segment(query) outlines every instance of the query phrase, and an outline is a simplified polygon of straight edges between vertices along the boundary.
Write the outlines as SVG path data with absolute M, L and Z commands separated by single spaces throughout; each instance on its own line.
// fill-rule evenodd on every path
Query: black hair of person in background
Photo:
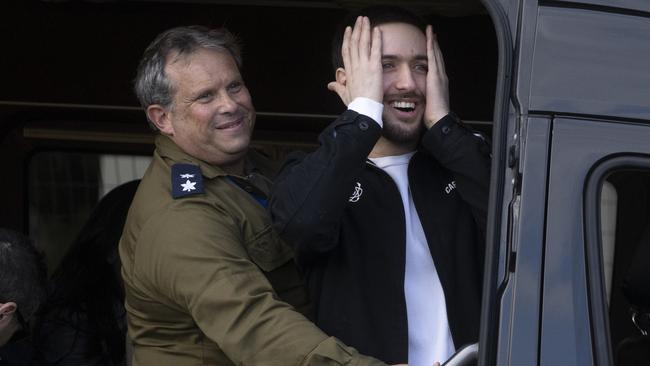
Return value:
M 90 365 L 125 365 L 125 349 L 126 325 L 124 305 L 124 291 L 120 271 L 121 266 L 118 250 L 118 245 L 129 207 L 139 184 L 139 179 L 116 187 L 103 197 L 95 207 L 64 258 L 50 280 L 48 299 L 37 335 L 40 350 L 46 365 L 73 365 L 77 366 Z

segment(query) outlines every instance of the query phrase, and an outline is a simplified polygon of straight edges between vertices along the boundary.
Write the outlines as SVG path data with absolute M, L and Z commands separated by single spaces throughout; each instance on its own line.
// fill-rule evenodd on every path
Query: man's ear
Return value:
M 5 303 L 0 303 L 0 326 L 4 326 L 11 322 L 17 309 L 17 304 L 14 302 L 9 302 Z
M 174 130 L 171 121 L 168 108 L 158 104 L 154 104 L 146 107 L 146 114 L 148 118 L 158 129 L 162 133 L 166 135 L 173 136 L 174 134 Z
M 346 86 L 346 74 L 345 69 L 340 67 L 336 69 L 335 76 L 335 81 L 328 83 L 328 89 L 337 93 L 341 99 L 343 103 L 347 106 L 351 102 L 349 92 Z
M 337 82 L 338 83 L 344 86 L 346 85 L 346 72 L 344 68 L 340 67 L 336 69 L 335 74 L 335 79 Z

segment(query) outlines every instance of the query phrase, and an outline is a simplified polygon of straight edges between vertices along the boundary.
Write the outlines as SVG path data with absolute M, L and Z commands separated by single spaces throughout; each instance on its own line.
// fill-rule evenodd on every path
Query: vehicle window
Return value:
M 151 158 L 147 156 L 121 155 L 52 151 L 36 153 L 28 162 L 28 216 L 29 235 L 44 252 L 49 272 L 52 273 L 62 258 L 92 209 L 105 194 L 118 185 L 142 177 Z
M 605 300 L 608 305 L 609 326 L 613 357 L 616 365 L 645 364 L 650 361 L 650 339 L 642 335 L 643 325 L 639 323 L 640 317 L 649 312 L 647 297 L 649 293 L 647 269 L 650 264 L 650 213 L 650 171 L 632 170 L 621 170 L 610 174 L 602 184 L 600 200 L 601 210 L 601 219 L 602 271 L 605 288 Z

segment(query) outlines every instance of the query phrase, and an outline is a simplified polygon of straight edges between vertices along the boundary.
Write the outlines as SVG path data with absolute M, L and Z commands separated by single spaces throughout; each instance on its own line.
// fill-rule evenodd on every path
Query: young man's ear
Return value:
M 163 106 L 158 104 L 154 104 L 146 107 L 146 114 L 148 118 L 157 128 L 160 132 L 166 135 L 170 136 L 174 136 L 174 131 L 169 114 L 169 108 Z
M 343 103 L 347 106 L 351 102 L 349 93 L 346 87 L 346 73 L 344 68 L 338 67 L 335 73 L 335 81 L 328 83 L 328 89 L 337 93 L 341 99 Z
M 336 82 L 344 86 L 346 85 L 346 72 L 344 68 L 340 67 L 336 69 L 335 74 L 335 78 Z

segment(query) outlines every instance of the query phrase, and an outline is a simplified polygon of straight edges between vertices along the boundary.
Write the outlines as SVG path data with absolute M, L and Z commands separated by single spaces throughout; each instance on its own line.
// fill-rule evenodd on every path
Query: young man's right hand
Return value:
M 337 93 L 346 106 L 357 97 L 365 97 L 380 103 L 383 101 L 383 77 L 381 61 L 382 54 L 381 33 L 378 28 L 371 29 L 370 20 L 366 17 L 358 17 L 353 28 L 346 26 L 341 50 L 344 67 L 336 70 L 336 81 L 328 83 L 328 89 Z

